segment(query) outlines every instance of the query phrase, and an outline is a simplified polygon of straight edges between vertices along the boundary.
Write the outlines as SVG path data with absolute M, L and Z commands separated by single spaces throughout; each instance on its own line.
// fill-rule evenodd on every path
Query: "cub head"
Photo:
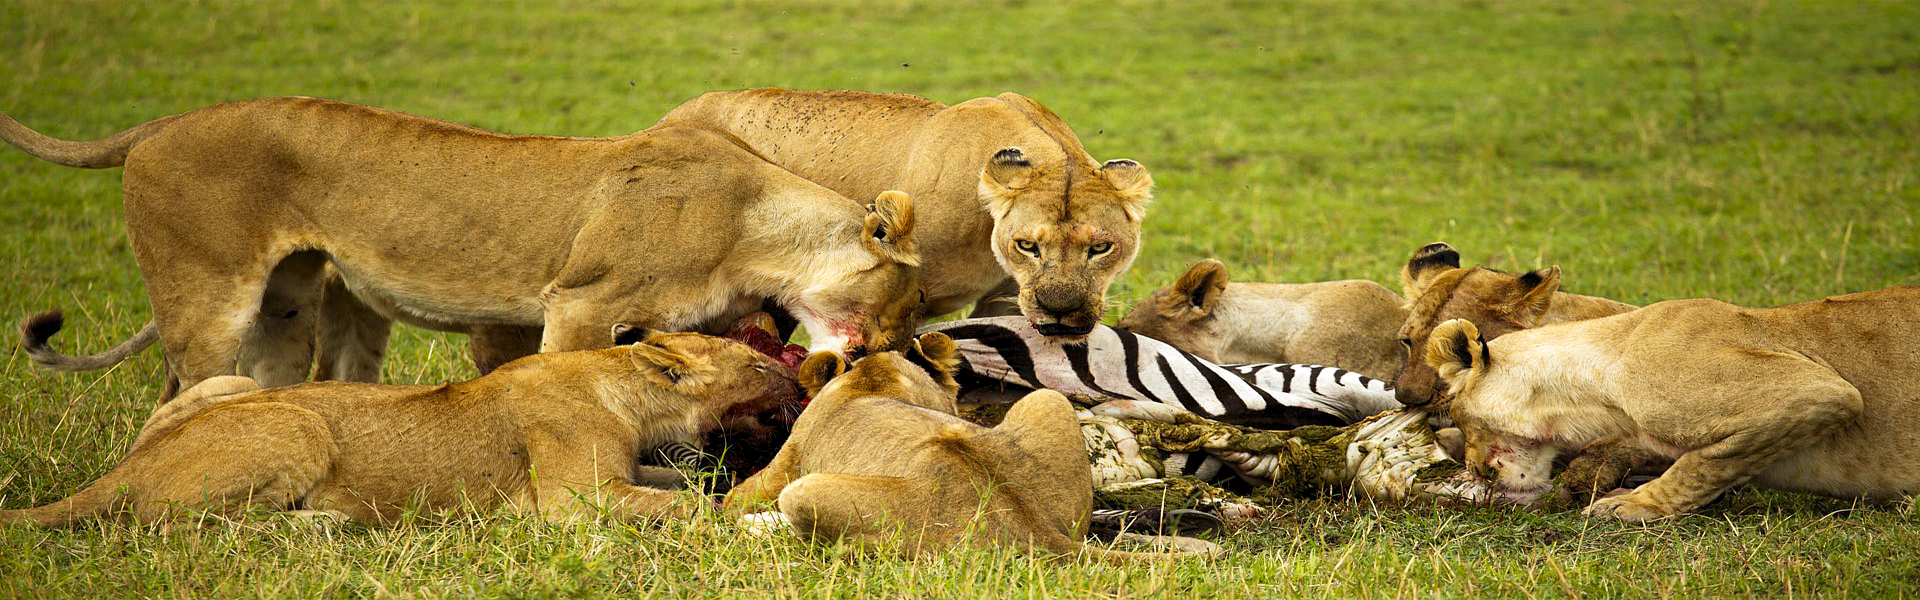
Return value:
M 1459 253 L 1446 243 L 1434 243 L 1418 249 L 1401 271 L 1403 294 L 1408 302 L 1409 314 L 1399 333 L 1408 354 L 1402 370 L 1394 382 L 1396 397 L 1403 405 L 1420 406 L 1447 400 L 1449 387 L 1425 360 L 1427 341 L 1440 323 L 1462 318 L 1478 326 L 1478 334 L 1490 340 L 1510 332 L 1537 327 L 1561 281 L 1558 266 L 1517 275 L 1480 267 L 1461 269 Z
M 1227 268 L 1220 261 L 1209 258 L 1196 263 L 1170 287 L 1153 292 L 1147 300 L 1118 321 L 1116 328 L 1159 340 L 1207 360 L 1218 362 L 1219 345 L 1230 337 L 1215 317 L 1214 308 L 1229 284 Z
M 702 410 L 694 433 L 704 434 L 718 427 L 732 434 L 784 436 L 795 418 L 800 397 L 793 370 L 745 344 L 717 337 L 691 333 L 663 333 L 625 325 L 614 325 L 612 334 L 618 346 L 611 351 L 623 354 L 648 389 L 645 393 L 659 402 L 676 395 L 700 403 Z
M 1139 247 L 1141 222 L 1154 185 L 1143 165 L 1125 158 L 1095 165 L 1076 142 L 1065 156 L 1044 160 L 1031 157 L 1019 147 L 1003 148 L 989 158 L 980 176 L 979 192 L 994 221 L 991 247 L 999 263 L 1019 284 L 1018 306 L 1042 335 L 1086 335 L 1099 322 L 1105 311 L 1104 296 L 1112 281 L 1132 264 Z
M 913 340 L 906 350 L 873 354 L 850 363 L 837 352 L 819 352 L 810 354 L 799 369 L 799 380 L 814 399 L 842 396 L 881 396 L 898 399 L 915 405 L 950 413 L 956 412 L 955 403 L 959 387 L 955 377 L 959 365 L 957 346 L 946 334 L 931 332 Z
M 1464 461 L 1475 473 L 1493 480 L 1505 500 L 1518 503 L 1532 503 L 1552 491 L 1551 470 L 1558 448 L 1548 443 L 1502 432 L 1491 426 L 1485 414 L 1477 408 L 1476 393 L 1484 386 L 1480 385 L 1493 361 L 1486 340 L 1472 321 L 1456 319 L 1439 324 L 1421 347 L 1421 363 L 1433 370 L 1453 393 L 1448 412 L 1460 429 L 1465 441 Z
M 812 337 L 812 349 L 854 353 L 892 350 L 906 346 L 923 318 L 925 298 L 920 279 L 920 259 L 914 239 L 915 220 L 913 205 L 908 195 L 894 190 L 881 193 L 863 216 L 859 241 L 871 260 L 851 274 L 803 293 L 798 307 L 789 307 L 793 315 L 805 326 Z

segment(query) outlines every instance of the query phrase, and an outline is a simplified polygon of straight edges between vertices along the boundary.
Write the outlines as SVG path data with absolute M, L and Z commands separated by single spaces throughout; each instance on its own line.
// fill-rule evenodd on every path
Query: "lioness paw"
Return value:
M 1634 492 L 1601 499 L 1585 509 L 1584 514 L 1590 517 L 1616 518 L 1623 521 L 1639 523 L 1672 516 L 1672 512 L 1664 509 L 1647 500 L 1642 492 Z

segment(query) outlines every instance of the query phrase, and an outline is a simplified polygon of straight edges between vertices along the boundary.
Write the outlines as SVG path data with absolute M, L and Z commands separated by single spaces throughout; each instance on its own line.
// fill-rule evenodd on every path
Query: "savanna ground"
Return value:
M 1300 281 L 1361 277 L 1388 283 L 1412 249 L 1437 239 L 1454 243 L 1470 261 L 1511 269 L 1563 265 L 1568 289 L 1641 303 L 1697 295 L 1762 306 L 1920 281 L 1920 5 L 1908 3 L 1480 3 L 648 3 L 644 4 L 126 3 L 6 2 L 0 6 L 0 109 L 53 136 L 88 140 L 161 116 L 246 97 L 300 94 L 371 104 L 511 132 L 612 136 L 648 127 L 668 108 L 705 90 L 766 86 L 903 91 L 951 102 L 1013 90 L 1033 95 L 1067 118 L 1096 157 L 1142 160 L 1160 183 L 1139 262 L 1112 290 L 1124 306 L 1205 256 L 1222 258 L 1239 280 Z M 549 525 L 507 515 L 417 515 L 394 527 L 306 528 L 267 516 L 166 531 L 120 524 L 0 532 L 0 596 L 25 597 L 118 595 L 175 597 L 776 595 L 786 597 L 1200 596 L 1913 596 L 1920 587 L 1920 517 L 1911 510 L 1743 490 L 1687 517 L 1645 528 L 1504 509 L 1378 507 L 1339 499 L 1300 501 L 1220 541 L 1231 551 L 1217 560 L 1127 568 L 972 551 L 918 563 L 746 537 L 719 520 L 667 526 Z M 149 312 L 118 209 L 118 171 L 67 170 L 0 147 L 0 320 L 63 306 L 71 323 L 59 346 L 94 351 L 135 332 Z M 0 367 L 0 506 L 44 503 L 76 490 L 114 465 L 158 396 L 162 361 L 151 351 L 111 371 L 81 375 L 40 375 L 11 342 Z M 390 383 L 442 382 L 471 376 L 460 338 L 400 327 L 385 372 Z

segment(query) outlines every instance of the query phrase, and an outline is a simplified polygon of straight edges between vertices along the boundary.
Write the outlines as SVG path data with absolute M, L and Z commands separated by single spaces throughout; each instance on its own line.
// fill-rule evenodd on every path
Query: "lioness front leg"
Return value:
M 533 432 L 528 435 L 527 443 L 532 469 L 534 493 L 540 514 L 549 521 L 570 521 L 603 514 L 616 520 L 687 518 L 698 514 L 704 507 L 701 503 L 690 501 L 677 492 L 640 486 L 633 483 L 636 450 L 633 443 L 621 440 L 617 432 L 586 426 L 565 434 Z
M 722 503 L 723 510 L 729 514 L 741 514 L 757 511 L 777 498 L 785 487 L 794 481 L 798 475 L 798 470 L 783 449 L 768 466 L 757 472 L 728 492 Z
M 1785 402 L 1790 409 L 1755 416 L 1746 427 L 1712 444 L 1685 453 L 1660 477 L 1628 493 L 1600 500 L 1589 506 L 1584 513 L 1590 516 L 1603 516 L 1638 522 L 1676 515 L 1697 509 L 1780 460 L 1821 440 L 1838 426 L 1858 415 L 1861 403 L 1858 391 L 1847 385 L 1844 394 L 1831 395 L 1824 399 Z

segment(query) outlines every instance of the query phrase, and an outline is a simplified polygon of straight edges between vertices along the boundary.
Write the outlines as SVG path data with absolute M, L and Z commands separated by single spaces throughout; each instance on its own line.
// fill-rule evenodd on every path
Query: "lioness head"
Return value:
M 1403 405 L 1418 406 L 1447 400 L 1449 387 L 1424 359 L 1428 340 L 1437 325 L 1448 320 L 1463 319 L 1477 325 L 1479 334 L 1490 340 L 1508 333 L 1537 326 L 1560 282 L 1560 269 L 1555 267 L 1517 275 L 1480 267 L 1461 269 L 1459 253 L 1448 244 L 1436 243 L 1420 248 L 1401 271 L 1403 294 L 1409 303 L 1409 314 L 1399 333 L 1409 355 L 1394 383 L 1397 398 Z
M 1086 335 L 1100 321 L 1105 309 L 1104 296 L 1113 279 L 1129 267 L 1138 251 L 1141 222 L 1154 185 L 1144 166 L 1132 160 L 1112 160 L 1095 167 L 1076 144 L 1063 161 L 1037 163 L 1018 147 L 1003 148 L 990 158 L 980 175 L 979 192 L 993 218 L 992 249 L 1000 265 L 1011 274 L 1019 286 L 1018 303 L 1023 314 L 1044 335 Z
M 722 338 L 690 333 L 664 333 L 617 324 L 612 328 L 618 351 L 624 352 L 642 380 L 659 392 L 691 398 L 702 404 L 692 434 L 704 434 L 718 428 L 733 434 L 784 436 L 795 417 L 800 396 L 793 370 L 745 344 Z
M 951 413 L 956 412 L 955 403 L 959 387 L 955 377 L 959 362 L 957 345 L 943 333 L 931 332 L 914 339 L 908 348 L 902 351 L 876 353 L 849 364 L 846 358 L 835 352 L 818 352 L 809 355 L 798 371 L 799 380 L 811 396 L 817 398 L 831 394 L 861 396 L 873 395 L 894 398 L 915 405 Z
M 1228 285 L 1228 273 L 1224 263 L 1210 258 L 1197 262 L 1170 287 L 1153 292 L 1149 298 L 1119 321 L 1116 328 L 1153 338 L 1210 361 L 1218 362 L 1219 345 L 1230 338 L 1222 329 L 1213 309 Z
M 1428 340 L 1419 346 L 1421 353 L 1418 361 L 1434 372 L 1454 394 L 1448 412 L 1465 439 L 1465 463 L 1477 474 L 1494 480 L 1505 500 L 1530 504 L 1552 491 L 1551 469 L 1559 450 L 1554 444 L 1501 431 L 1485 418 L 1486 413 L 1478 409 L 1477 398 L 1494 360 L 1486 339 L 1472 321 L 1454 318 L 1434 327 Z M 1526 391 L 1504 388 L 1490 391 L 1508 403 L 1527 402 Z
M 815 351 L 829 350 L 850 352 L 857 355 L 863 352 L 893 350 L 906 345 L 921 322 L 925 298 L 920 281 L 920 259 L 913 235 L 915 224 L 913 204 L 906 193 L 888 190 L 879 195 L 863 220 L 860 242 L 873 261 L 830 285 L 823 285 L 803 292 L 797 306 L 787 306 L 794 317 L 807 327 Z

